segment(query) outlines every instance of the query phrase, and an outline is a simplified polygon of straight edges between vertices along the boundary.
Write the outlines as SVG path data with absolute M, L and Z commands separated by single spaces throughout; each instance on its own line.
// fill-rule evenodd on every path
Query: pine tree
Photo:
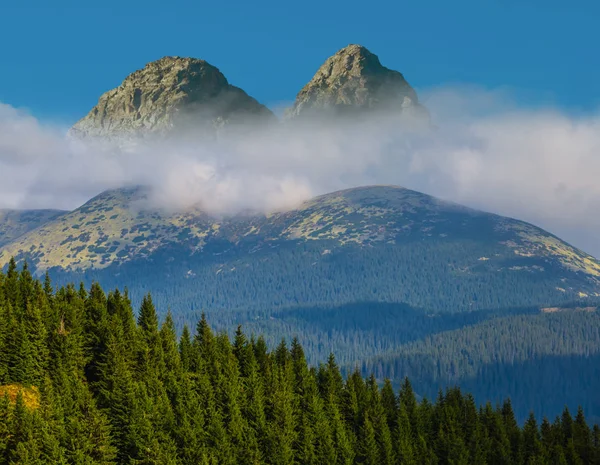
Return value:
M 503 404 L 501 412 L 504 424 L 504 427 L 510 443 L 512 462 L 517 464 L 522 462 L 522 442 L 521 431 L 515 417 L 511 401 L 510 399 L 506 399 Z
M 192 360 L 192 370 L 196 372 L 207 369 L 209 372 L 214 374 L 214 370 L 217 369 L 217 361 L 215 355 L 215 338 L 204 313 L 202 313 L 201 318 L 197 325 L 196 332 L 193 343 L 194 352 L 194 356 Z
M 19 304 L 19 308 L 24 311 L 32 300 L 34 296 L 34 281 L 29 269 L 27 261 L 24 262 L 18 279 L 19 293 L 20 300 Z
M 99 404 L 108 414 L 113 435 L 113 440 L 118 452 L 117 457 L 119 462 L 125 461 L 130 457 L 136 457 L 138 453 L 136 445 L 136 439 L 143 424 L 135 424 L 136 418 L 142 418 L 142 414 L 138 410 L 143 403 L 140 397 L 140 391 L 133 378 L 131 370 L 128 364 L 124 353 L 118 343 L 119 335 L 114 335 L 108 343 L 106 359 L 100 366 L 100 374 L 97 387 Z
M 583 410 L 579 405 L 578 409 L 573 427 L 573 442 L 574 448 L 578 456 L 584 464 L 592 463 L 593 457 L 593 439 L 591 430 L 587 424 Z
M 388 426 L 391 432 L 396 428 L 396 422 L 398 418 L 398 401 L 390 380 L 387 377 L 384 381 L 384 384 L 381 391 L 381 401 L 383 408 L 385 414 L 388 422 Z
M 398 416 L 393 436 L 395 442 L 397 464 L 413 465 L 417 465 L 413 444 L 413 436 L 407 412 L 404 403 L 400 403 L 398 409 Z
M 560 419 L 560 427 L 562 442 L 563 447 L 566 447 L 569 441 L 573 439 L 574 427 L 574 423 L 568 407 L 565 406 Z
M 318 376 L 318 382 L 321 395 L 326 399 L 330 399 L 338 404 L 338 408 L 341 404 L 341 394 L 343 390 L 344 382 L 340 370 L 333 353 L 330 353 L 326 364 L 319 367 Z
M 380 454 L 380 463 L 386 465 L 391 465 L 395 462 L 395 458 L 391 433 L 390 431 L 385 409 L 382 403 L 381 395 L 378 388 L 377 381 L 372 374 L 367 382 L 369 403 L 368 410 L 374 428 Z M 391 413 L 395 416 L 395 410 Z
M 158 332 L 158 319 L 154 305 L 150 294 L 146 294 L 143 298 L 139 313 L 138 321 L 138 325 L 147 339 L 155 336 Z
M 497 410 L 493 410 L 490 403 L 488 402 L 482 412 L 481 420 L 485 429 L 490 442 L 487 459 L 488 465 L 507 465 L 511 463 L 511 455 L 510 442 L 505 429 L 501 412 Z
M 255 357 L 259 367 L 259 370 L 264 378 L 268 378 L 269 364 L 269 360 L 268 347 L 265 340 L 263 336 L 261 335 L 253 346 Z
M 50 276 L 48 271 L 46 271 L 44 278 L 43 290 L 48 300 L 51 301 L 54 293 Z
M 403 405 L 409 420 L 413 437 L 415 440 L 418 436 L 419 428 L 417 416 L 417 403 L 412 386 L 408 378 L 405 378 L 401 387 L 399 394 L 399 403 Z
M 433 426 L 434 406 L 424 397 L 416 409 L 416 422 L 415 441 L 416 445 L 415 449 L 418 463 L 427 464 L 431 465 L 437 463 L 437 458 L 433 446 L 435 439 L 435 430 Z
M 37 385 L 42 381 L 48 368 L 49 356 L 47 341 L 48 335 L 39 307 L 30 302 L 31 298 L 28 298 L 25 311 L 25 318 L 23 324 L 23 330 L 27 341 L 26 346 L 29 353 L 25 356 L 30 359 L 31 366 L 27 368 L 31 371 L 26 376 L 25 382 Z
M 336 459 L 334 463 L 338 465 L 349 465 L 354 463 L 356 438 L 352 434 L 346 427 L 345 423 L 344 423 L 336 403 L 330 402 L 328 407 L 331 424 L 332 437 L 334 446 L 336 453 Z
M 0 384 L 4 383 L 7 381 L 9 369 L 9 352 L 10 348 L 9 344 L 10 338 L 9 327 L 9 323 L 11 320 L 11 316 L 8 303 L 7 305 L 0 298 Z M 0 283 L 0 290 L 2 287 Z
M 21 302 L 19 280 L 19 273 L 17 269 L 17 265 L 14 257 L 11 257 L 7 269 L 5 282 L 4 286 L 5 290 L 4 294 L 6 299 L 6 302 L 11 305 L 14 310 L 18 314 L 22 307 L 20 306 Z
M 117 288 L 113 292 L 109 293 L 106 303 L 107 310 L 113 322 L 121 327 L 124 339 L 123 342 L 124 349 L 131 355 L 130 359 L 132 359 L 138 349 L 138 327 L 134 315 L 133 308 L 129 299 L 127 288 L 122 294 Z
M 542 445 L 541 438 L 536 419 L 532 411 L 531 412 L 523 428 L 523 463 L 525 464 L 534 463 L 541 456 L 542 450 Z
M 462 464 L 467 464 L 469 459 L 469 451 L 466 445 L 462 432 L 460 417 L 460 402 L 463 399 L 458 390 L 449 390 L 445 396 L 441 393 L 435 406 L 435 417 L 434 424 L 437 430 L 437 439 L 435 442 L 435 453 L 441 463 Z
M 39 373 L 39 368 L 36 355 L 32 346 L 30 337 L 28 335 L 26 321 L 19 321 L 13 317 L 9 322 L 10 336 L 8 343 L 9 357 L 7 357 L 8 361 L 8 379 L 12 382 L 28 385 L 32 385 L 36 380 Z
M 280 465 L 286 465 L 294 462 L 295 458 L 294 444 L 296 440 L 296 421 L 294 407 L 294 398 L 293 373 L 290 361 L 284 362 L 288 357 L 280 357 L 280 364 L 275 365 L 273 374 L 274 380 L 273 390 L 270 401 L 272 405 L 272 411 L 270 420 L 271 426 L 269 433 L 269 456 L 273 464 Z M 282 349 L 282 345 L 280 345 L 279 351 L 281 356 Z
M 275 363 L 280 367 L 286 367 L 291 360 L 291 356 L 286 343 L 285 339 L 282 339 L 277 347 L 275 351 L 274 358 Z
M 600 465 L 600 427 L 597 423 L 593 427 L 593 454 L 592 463 L 595 465 Z
M 251 349 L 247 361 L 247 376 L 242 382 L 244 397 L 242 404 L 242 411 L 248 425 L 250 438 L 249 450 L 255 448 L 256 460 L 258 463 L 267 452 L 267 420 L 265 412 L 265 402 L 264 383 L 260 376 L 258 364 L 254 357 L 254 353 Z
M 359 450 L 358 457 L 359 463 L 363 463 L 366 465 L 379 465 L 381 456 L 378 444 L 376 438 L 375 430 L 368 414 L 366 414 L 364 419 L 359 438 L 358 449 Z
M 116 456 L 116 451 L 112 444 L 111 431 L 107 420 L 104 414 L 98 410 L 90 392 L 84 384 L 75 379 L 71 379 L 72 385 L 69 390 L 69 394 L 74 402 L 74 408 L 65 418 L 65 434 L 68 439 L 65 443 L 66 455 L 74 463 L 112 464 Z
M 250 359 L 254 357 L 253 351 L 245 334 L 243 333 L 241 325 L 238 325 L 235 335 L 233 347 L 233 352 L 238 362 L 240 374 L 245 378 L 248 376 L 249 370 Z
M 194 362 L 194 355 L 190 332 L 188 326 L 184 325 L 181 338 L 180 337 L 179 348 L 180 358 L 183 369 L 187 372 L 190 371 Z
M 110 335 L 110 330 L 108 313 L 107 308 L 107 300 L 103 290 L 97 283 L 93 283 L 84 306 L 85 319 L 84 323 L 85 345 L 85 350 L 88 361 L 85 370 L 86 377 L 90 383 L 94 384 L 100 380 L 100 366 L 103 362 L 107 349 L 108 340 Z
M 335 434 L 330 419 L 327 414 L 322 398 L 318 396 L 318 390 L 314 376 L 312 375 L 312 385 L 310 390 L 313 394 L 310 398 L 308 406 L 307 416 L 314 426 L 316 450 L 316 464 L 327 463 L 335 464 L 337 459 L 334 435 Z
M 172 382 L 179 382 L 179 379 L 182 375 L 181 371 L 182 369 L 176 332 L 172 314 L 170 309 L 160 329 L 159 335 L 164 359 L 165 372 L 161 374 L 164 380 L 169 375 L 175 376 L 178 379 L 173 379 Z

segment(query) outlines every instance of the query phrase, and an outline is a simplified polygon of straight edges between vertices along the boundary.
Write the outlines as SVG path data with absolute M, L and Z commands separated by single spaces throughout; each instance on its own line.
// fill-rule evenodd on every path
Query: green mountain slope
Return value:
M 148 191 L 142 187 L 105 192 L 79 208 L 24 235 L 0 249 L 0 265 L 5 265 L 12 256 L 27 260 L 39 273 L 48 270 L 69 278 L 98 279 L 111 285 L 114 275 L 136 295 L 137 289 L 151 288 L 159 302 L 167 298 L 184 312 L 197 308 L 275 308 L 297 305 L 336 304 L 361 301 L 401 302 L 434 311 L 458 311 L 538 305 L 548 306 L 596 296 L 600 293 L 600 265 L 597 260 L 535 226 L 519 221 L 470 209 L 400 187 L 376 186 L 345 190 L 315 198 L 292 211 L 276 214 L 214 219 L 194 208 L 182 213 L 171 214 L 148 208 Z
M 37 210 L 14 210 L 0 209 L 0 246 L 9 243 L 25 233 L 34 229 L 58 217 L 65 212 L 58 210 L 45 209 Z

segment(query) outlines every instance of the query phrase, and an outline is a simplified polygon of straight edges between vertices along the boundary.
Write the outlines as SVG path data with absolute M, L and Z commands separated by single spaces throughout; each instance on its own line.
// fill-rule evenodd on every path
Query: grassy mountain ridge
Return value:
M 378 242 L 397 243 L 419 240 L 466 238 L 484 239 L 489 234 L 489 242 L 497 242 L 519 257 L 527 258 L 540 257 L 555 260 L 567 269 L 584 273 L 591 279 L 600 279 L 600 263 L 592 257 L 563 242 L 558 238 L 528 223 L 471 209 L 410 190 L 393 186 L 368 186 L 327 194 L 308 201 L 295 210 L 263 216 L 244 216 L 222 219 L 211 218 L 195 207 L 178 214 L 154 209 L 148 204 L 148 191 L 143 188 L 119 189 L 102 193 L 79 208 L 41 227 L 3 248 L 0 259 L 4 265 L 10 252 L 16 255 L 25 251 L 41 270 L 56 266 L 68 269 L 103 268 L 115 262 L 120 263 L 152 251 L 166 243 L 175 243 L 190 247 L 191 252 L 201 251 L 210 239 L 223 239 L 234 245 L 243 244 L 246 237 L 258 238 L 264 241 L 285 240 L 333 240 L 336 246 L 351 243 L 370 245 Z M 39 253 L 26 245 L 36 240 L 45 243 L 46 250 Z M 62 255 L 69 260 L 59 261 L 51 255 L 54 250 L 68 253 Z M 119 253 L 130 246 L 131 254 Z M 483 262 L 493 257 L 481 257 Z M 85 243 L 87 252 L 80 248 Z
M 38 227 L 55 219 L 66 212 L 59 210 L 48 209 L 26 210 L 20 210 L 0 209 L 0 247 L 15 240 L 22 235 Z
M 111 276 L 116 276 L 135 293 L 137 288 L 152 289 L 158 300 L 169 293 L 170 304 L 189 311 L 191 302 L 206 308 L 280 307 L 290 305 L 336 304 L 369 300 L 404 303 L 432 310 L 461 310 L 538 305 L 551 306 L 600 294 L 600 265 L 597 260 L 531 224 L 455 205 L 411 190 L 390 186 L 370 186 L 331 193 L 311 200 L 292 211 L 264 215 L 212 218 L 195 207 L 179 214 L 151 208 L 148 189 L 140 188 L 119 189 L 101 194 L 79 208 L 25 234 L 0 249 L 0 265 L 6 264 L 11 256 L 27 260 L 39 273 L 48 270 L 76 279 L 98 279 L 112 285 Z

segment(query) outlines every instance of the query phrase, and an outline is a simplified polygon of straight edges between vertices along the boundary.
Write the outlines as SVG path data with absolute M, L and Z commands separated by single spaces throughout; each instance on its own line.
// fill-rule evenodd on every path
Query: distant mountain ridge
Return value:
M 141 266 L 152 263 L 147 280 L 157 285 L 157 299 L 161 289 L 169 284 L 159 276 L 168 274 L 172 281 L 189 285 L 216 286 L 223 298 L 207 297 L 211 308 L 235 308 L 243 303 L 246 291 L 227 288 L 245 281 L 253 289 L 255 305 L 278 306 L 290 302 L 307 305 L 318 303 L 336 304 L 373 298 L 368 286 L 377 288 L 376 300 L 400 302 L 431 309 L 460 311 L 499 306 L 539 305 L 544 307 L 600 295 L 600 262 L 535 226 L 516 220 L 470 209 L 403 188 L 386 186 L 369 186 L 332 193 L 310 200 L 295 210 L 267 215 L 244 216 L 216 219 L 196 208 L 177 213 L 168 213 L 146 207 L 147 190 L 141 188 L 119 189 L 103 193 L 79 208 L 42 225 L 0 248 L 0 265 L 5 265 L 12 256 L 27 260 L 39 273 L 48 270 L 75 275 L 105 277 L 115 273 L 137 279 Z M 284 282 L 306 283 L 307 279 L 316 280 L 310 289 L 294 286 L 284 289 Z M 428 280 L 439 283 L 441 295 L 427 295 Z M 259 277 L 272 271 L 278 278 L 270 284 Z M 186 308 L 190 305 L 186 291 L 179 302 Z M 328 286 L 337 290 L 328 297 Z M 397 282 L 405 282 L 408 287 L 398 287 Z M 279 269 L 287 263 L 291 268 Z

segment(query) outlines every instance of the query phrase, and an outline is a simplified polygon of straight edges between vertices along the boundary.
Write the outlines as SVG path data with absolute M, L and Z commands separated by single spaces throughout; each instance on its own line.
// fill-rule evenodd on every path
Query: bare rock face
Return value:
M 349 45 L 325 61 L 307 85 L 299 92 L 292 108 L 288 110 L 286 117 L 291 118 L 320 115 L 353 115 L 370 111 L 388 111 L 410 113 L 420 116 L 426 116 L 427 112 L 419 103 L 416 93 L 400 72 L 388 69 L 381 64 L 378 57 L 361 45 Z
M 272 113 L 241 89 L 231 85 L 218 69 L 203 60 L 168 56 L 148 64 L 144 68 L 129 75 L 120 86 L 103 94 L 94 108 L 69 131 L 70 136 L 77 138 L 103 138 L 107 139 L 170 135 L 174 133 L 214 136 L 219 130 L 227 126 L 273 119 Z

